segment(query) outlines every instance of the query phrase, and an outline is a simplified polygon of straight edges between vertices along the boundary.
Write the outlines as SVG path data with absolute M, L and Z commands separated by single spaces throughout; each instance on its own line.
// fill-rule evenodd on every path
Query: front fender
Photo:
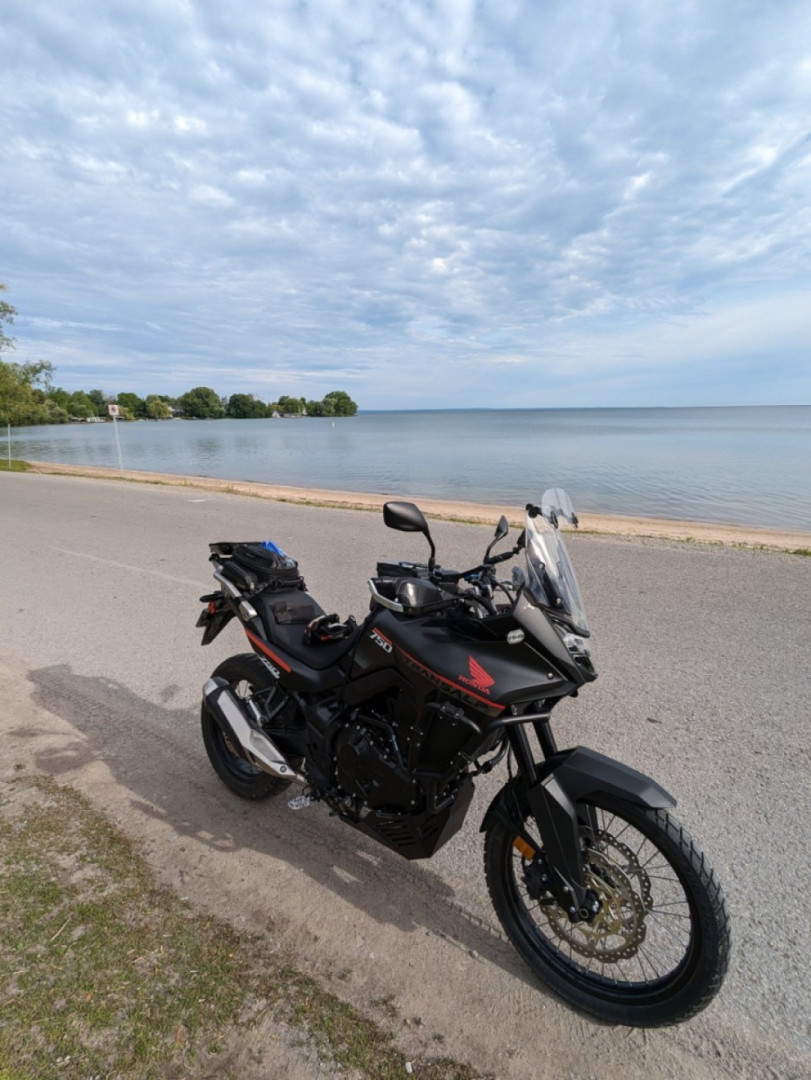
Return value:
M 611 795 L 650 809 L 668 809 L 676 806 L 676 800 L 658 783 L 644 774 L 609 757 L 584 747 L 578 747 L 552 755 L 538 767 L 538 782 L 548 788 L 552 778 L 572 803 L 600 794 Z M 519 825 L 518 810 L 513 792 L 515 785 L 522 783 L 518 779 L 500 790 L 490 804 L 482 822 L 481 831 L 485 831 L 493 817 L 497 815 Z

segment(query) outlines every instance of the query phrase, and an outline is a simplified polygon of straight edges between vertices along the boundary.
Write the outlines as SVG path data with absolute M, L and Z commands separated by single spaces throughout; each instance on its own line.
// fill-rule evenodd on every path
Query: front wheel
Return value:
M 544 887 L 545 864 L 540 839 L 534 853 L 503 820 L 495 818 L 485 836 L 485 871 L 492 902 L 507 935 L 529 966 L 562 998 L 577 1009 L 605 1021 L 641 1027 L 665 1026 L 686 1020 L 705 1008 L 720 989 L 728 964 L 730 945 L 729 920 L 721 888 L 705 857 L 677 821 L 663 810 L 652 810 L 609 796 L 597 796 L 577 805 L 586 882 L 601 906 L 591 921 L 574 923 Z M 524 799 L 524 830 L 533 837 L 539 835 Z

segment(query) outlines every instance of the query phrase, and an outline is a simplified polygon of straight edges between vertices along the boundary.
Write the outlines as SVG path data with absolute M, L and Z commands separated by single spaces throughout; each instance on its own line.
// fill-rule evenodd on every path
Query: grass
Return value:
M 198 914 L 169 890 L 157 885 L 147 864 L 135 854 L 128 842 L 77 793 L 46 778 L 16 776 L 8 785 L 0 810 L 0 1080 L 91 1080 L 95 1077 L 152 1078 L 229 1075 L 249 1031 L 262 1032 L 267 1022 L 287 1030 L 331 1066 L 331 1074 L 339 1078 L 348 1070 L 368 1080 L 389 1080 L 406 1075 L 406 1060 L 390 1033 L 300 971 L 267 940 L 239 933 L 223 922 Z M 444 1059 L 413 1062 L 413 1075 L 434 1080 L 476 1080 L 470 1067 Z
M 13 459 L 9 462 L 8 458 L 5 457 L 0 460 L 0 471 L 25 472 L 30 469 L 30 465 L 26 461 Z M 0 1080 L 5 1080 L 2 1073 L 0 1073 Z

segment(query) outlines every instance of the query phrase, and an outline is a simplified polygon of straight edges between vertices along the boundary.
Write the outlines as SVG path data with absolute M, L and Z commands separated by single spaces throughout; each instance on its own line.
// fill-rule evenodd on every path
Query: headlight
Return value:
M 553 621 L 554 626 L 564 645 L 576 663 L 593 672 L 592 651 L 589 642 L 581 636 L 572 632 L 569 626 Z

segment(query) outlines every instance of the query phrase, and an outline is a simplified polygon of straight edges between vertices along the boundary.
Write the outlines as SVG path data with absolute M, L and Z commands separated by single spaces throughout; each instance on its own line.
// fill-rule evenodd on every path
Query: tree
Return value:
M 329 393 L 323 398 L 323 405 L 327 408 L 332 410 L 324 415 L 345 416 L 354 416 L 357 412 L 358 406 L 345 391 L 337 390 Z
M 68 398 L 67 410 L 70 416 L 74 417 L 87 419 L 98 415 L 97 407 L 87 394 L 82 391 L 77 391 Z
M 9 363 L 0 361 L 0 423 L 18 425 L 64 422 L 68 419 L 67 411 L 52 399 L 51 380 L 53 369 L 48 362 Z
M 47 397 L 59 408 L 65 411 L 66 415 L 69 411 L 69 403 L 71 395 L 68 391 L 60 387 L 51 387 L 48 388 Z
M 14 348 L 14 339 L 6 336 L 3 331 L 3 323 L 12 324 L 17 313 L 15 308 L 6 301 L 0 300 L 0 350 Z M 7 286 L 0 282 L 0 292 L 7 291 Z
M 22 418 L 24 413 L 33 411 L 35 407 L 35 402 L 29 385 L 22 379 L 18 365 L 0 361 L 0 422 L 4 425 L 25 423 L 26 419 Z
M 101 390 L 97 389 L 93 389 L 87 392 L 88 397 L 93 403 L 96 408 L 96 414 L 99 416 L 107 416 L 107 399 Z
M 205 419 L 222 418 L 224 411 L 220 398 L 213 389 L 206 387 L 196 387 L 180 397 L 178 402 L 186 416 Z
M 300 415 L 305 405 L 304 399 L 296 398 L 285 395 L 282 395 L 278 400 L 276 407 L 282 415 Z
M 145 402 L 146 412 L 150 419 L 158 420 L 171 418 L 172 413 L 169 404 L 158 395 L 152 394 L 146 397 Z
M 43 395 L 43 399 L 38 409 L 35 420 L 28 421 L 31 423 L 42 424 L 60 424 L 67 423 L 69 419 L 67 412 L 55 404 L 50 398 Z
M 125 418 L 146 418 L 147 414 L 145 401 L 136 394 L 129 392 L 118 393 L 117 402 L 121 410 L 125 410 L 123 414 Z
M 229 417 L 238 418 L 264 418 L 269 415 L 268 408 L 262 401 L 256 398 L 251 394 L 232 394 L 228 401 L 226 412 Z

